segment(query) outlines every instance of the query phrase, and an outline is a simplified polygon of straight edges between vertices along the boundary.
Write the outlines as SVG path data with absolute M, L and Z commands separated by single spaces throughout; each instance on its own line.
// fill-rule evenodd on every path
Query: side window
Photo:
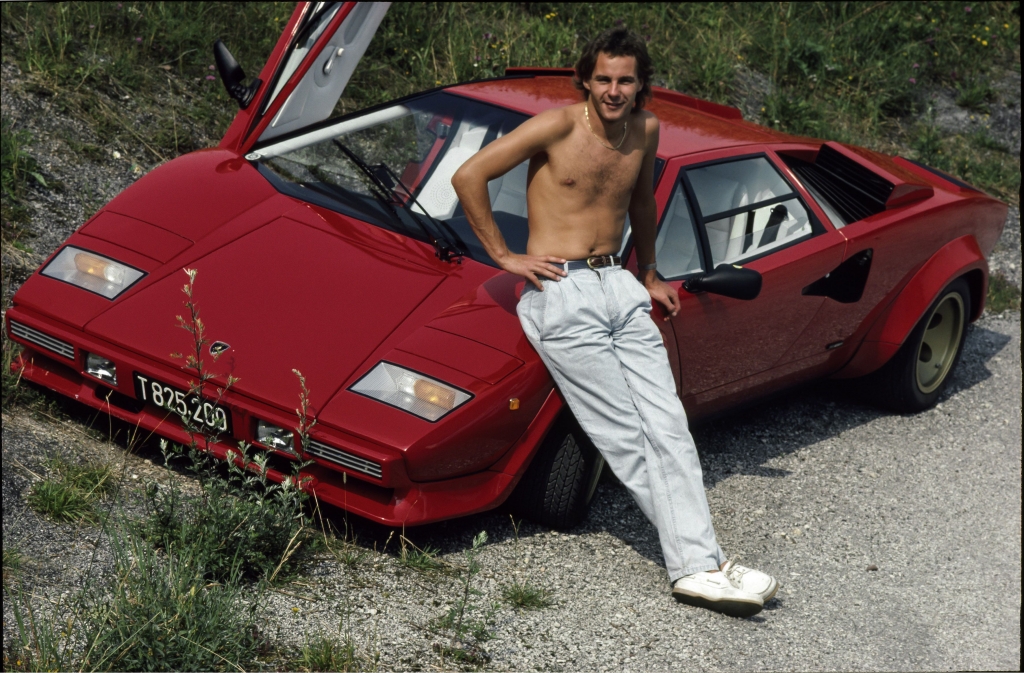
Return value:
M 763 255 L 775 249 L 785 247 L 813 235 L 813 225 L 808 212 L 793 189 L 764 156 L 689 169 L 686 174 L 695 195 L 710 247 L 712 267 L 724 263 L 736 263 Z
M 676 187 L 667 207 L 662 225 L 656 239 L 656 255 L 659 271 L 666 279 L 678 278 L 687 274 L 702 271 L 700 247 L 686 194 L 680 181 Z

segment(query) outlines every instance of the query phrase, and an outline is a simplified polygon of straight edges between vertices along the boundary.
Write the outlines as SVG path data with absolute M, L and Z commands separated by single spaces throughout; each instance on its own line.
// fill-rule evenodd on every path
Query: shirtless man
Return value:
M 451 180 L 469 221 L 489 255 L 503 269 L 528 279 L 517 308 L 524 331 L 542 358 L 577 420 L 651 522 L 657 527 L 674 596 L 681 601 L 744 617 L 758 613 L 779 587 L 777 581 L 766 574 L 728 562 L 716 539 L 703 486 L 701 469 L 658 328 L 650 317 L 652 299 L 674 317 L 679 309 L 679 295 L 656 275 L 655 252 L 657 209 L 653 193 L 654 163 L 659 140 L 659 120 L 643 107 L 651 95 L 652 64 L 642 39 L 621 27 L 604 32 L 586 46 L 576 66 L 574 82 L 584 95 L 581 103 L 543 112 L 487 146 L 464 164 Z M 510 253 L 493 217 L 486 185 L 528 159 L 529 238 L 526 255 Z M 628 211 L 640 270 L 640 282 L 621 267 L 617 256 Z

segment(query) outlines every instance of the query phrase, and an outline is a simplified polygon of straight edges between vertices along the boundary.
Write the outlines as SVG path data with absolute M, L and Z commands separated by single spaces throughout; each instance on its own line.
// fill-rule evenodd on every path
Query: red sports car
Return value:
M 242 440 L 275 455 L 271 478 L 286 479 L 289 461 L 312 460 L 301 472 L 320 500 L 387 525 L 416 525 L 488 510 L 512 497 L 522 512 L 554 526 L 571 526 L 584 516 L 602 461 L 579 430 L 520 326 L 515 309 L 524 280 L 498 270 L 475 238 L 449 181 L 456 169 L 480 148 L 542 110 L 579 101 L 567 70 L 510 69 L 504 78 L 445 87 L 335 118 L 330 115 L 388 6 L 369 3 L 300 3 L 257 80 L 249 83 L 221 43 L 214 48 L 223 79 L 241 109 L 219 146 L 180 157 L 157 168 L 110 202 L 68 239 L 21 288 L 6 316 L 7 334 L 25 348 L 16 364 L 24 378 L 177 442 L 187 442 L 186 422 L 205 426 L 219 457 Z M 968 323 L 980 316 L 986 296 L 989 254 L 1000 235 L 1008 206 L 959 180 L 909 160 L 832 142 L 789 136 L 743 120 L 738 110 L 656 87 L 649 109 L 662 120 L 655 189 L 660 214 L 657 248 L 659 271 L 680 292 L 681 311 L 670 321 L 654 306 L 681 398 L 694 419 L 813 378 L 872 376 L 879 398 L 901 411 L 933 405 L 958 362 Z M 184 268 L 197 270 L 194 295 L 218 360 L 206 363 L 214 377 L 193 395 L 194 373 L 170 353 L 187 350 L 189 337 L 174 322 L 183 311 Z M 527 164 L 490 183 L 493 211 L 511 250 L 525 251 Z M 304 449 L 295 431 L 299 387 L 293 368 L 306 375 L 315 425 Z M 620 253 L 635 270 L 628 221 Z

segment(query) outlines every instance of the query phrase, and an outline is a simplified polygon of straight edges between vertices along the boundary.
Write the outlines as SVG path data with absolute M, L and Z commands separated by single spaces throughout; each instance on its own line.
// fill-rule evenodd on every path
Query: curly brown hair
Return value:
M 611 56 L 632 56 L 636 59 L 638 77 L 642 85 L 637 94 L 632 112 L 639 112 L 650 99 L 652 94 L 651 80 L 654 73 L 653 64 L 644 40 L 640 36 L 624 27 L 605 30 L 586 44 L 575 66 L 574 86 L 583 93 L 585 99 L 587 95 L 583 83 L 591 79 L 599 53 L 605 53 Z

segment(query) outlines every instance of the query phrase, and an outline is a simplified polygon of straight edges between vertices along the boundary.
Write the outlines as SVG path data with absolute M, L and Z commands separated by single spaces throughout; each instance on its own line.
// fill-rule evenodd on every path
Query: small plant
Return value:
M 23 556 L 18 548 L 12 546 L 10 547 L 5 546 L 3 549 L 3 587 L 6 590 L 9 581 L 16 577 L 19 573 L 22 567 L 23 561 Z
M 489 640 L 491 636 L 488 623 L 494 612 L 494 607 L 477 619 L 472 618 L 473 613 L 478 611 L 480 607 L 471 603 L 470 597 L 483 595 L 480 591 L 472 587 L 472 581 L 482 568 L 478 560 L 479 552 L 486 543 L 488 538 L 486 531 L 482 531 L 474 537 L 471 548 L 465 552 L 466 566 L 462 570 L 462 590 L 460 596 L 447 612 L 432 620 L 429 625 L 432 630 L 449 632 L 450 636 L 448 645 L 436 644 L 435 648 L 443 658 L 448 657 L 456 661 L 479 666 L 491 661 L 489 655 L 480 648 L 479 643 Z
M 180 548 L 165 556 L 154 549 L 128 527 L 111 526 L 110 540 L 115 562 L 115 581 L 108 591 L 94 590 L 89 598 L 84 628 L 86 647 L 76 668 L 107 670 L 209 670 L 238 669 L 254 661 L 259 643 L 255 617 L 258 601 L 244 600 L 251 592 L 243 591 L 237 576 L 227 577 L 223 583 L 209 582 L 203 558 L 192 548 Z
M 45 188 L 47 184 L 35 159 L 24 150 L 31 140 L 31 136 L 27 130 L 14 130 L 14 123 L 5 113 L 0 119 L 0 192 L 2 192 L 2 205 L 0 205 L 0 219 L 2 219 L 2 239 L 5 245 L 9 243 L 16 246 L 20 243 L 24 245 L 20 240 L 30 235 L 28 231 L 19 226 L 28 220 L 28 214 L 22 203 L 26 185 L 34 182 Z
M 988 104 L 995 101 L 996 93 L 986 79 L 980 77 L 958 83 L 956 105 L 975 112 L 986 114 L 990 112 Z
M 62 460 L 49 461 L 49 469 L 57 476 L 44 479 L 33 484 L 28 495 L 28 504 L 33 510 L 58 522 L 81 522 L 93 524 L 100 520 L 94 505 L 99 498 L 112 490 L 114 484 L 110 467 L 103 465 L 75 465 Z
M 505 601 L 512 606 L 519 609 L 540 609 L 548 607 L 553 604 L 551 592 L 544 588 L 536 586 L 528 579 L 520 582 L 517 578 L 503 588 L 502 595 Z
M 35 671 L 63 671 L 80 669 L 68 632 L 77 624 L 77 611 L 64 621 L 57 616 L 68 607 L 61 598 L 57 604 L 44 612 L 38 612 L 21 586 L 15 591 L 8 591 L 5 586 L 4 595 L 5 608 L 9 603 L 13 621 L 11 642 L 5 644 L 4 670 Z
M 399 536 L 400 543 L 399 562 L 405 567 L 422 572 L 438 570 L 445 566 L 437 557 L 439 550 L 431 547 L 428 545 L 421 549 L 408 540 L 403 534 Z
M 1021 290 L 1014 285 L 999 271 L 990 276 L 989 281 L 987 301 L 987 310 L 993 313 L 999 313 L 1009 310 L 1021 310 Z
M 266 454 L 249 455 L 250 447 L 241 443 L 234 459 L 228 461 L 229 479 L 217 478 L 212 460 L 207 454 L 174 446 L 162 440 L 161 445 L 169 463 L 174 455 L 188 455 L 195 470 L 205 472 L 201 498 L 186 502 L 169 471 L 166 484 L 150 484 L 146 492 L 147 517 L 142 533 L 157 548 L 172 550 L 188 550 L 200 559 L 210 580 L 224 582 L 236 575 L 248 579 L 267 578 L 271 580 L 283 572 L 287 575 L 303 555 L 298 553 L 304 541 L 315 547 L 318 538 L 307 534 L 310 530 L 304 509 L 305 495 L 290 478 L 279 484 L 273 483 L 266 477 Z M 257 474 L 237 463 L 257 466 Z
M 502 590 L 502 598 L 513 607 L 519 609 L 539 609 L 548 607 L 554 603 L 552 594 L 548 589 L 534 585 L 529 578 L 522 580 L 514 576 L 511 582 L 505 585 Z M 514 518 L 510 516 L 514 535 L 514 573 L 519 574 L 519 537 L 518 533 L 519 527 Z
M 348 638 L 341 642 L 320 632 L 311 637 L 307 637 L 300 650 L 298 659 L 294 662 L 298 670 L 314 672 L 325 671 L 355 671 L 363 669 L 363 663 L 358 656 L 354 642 Z

